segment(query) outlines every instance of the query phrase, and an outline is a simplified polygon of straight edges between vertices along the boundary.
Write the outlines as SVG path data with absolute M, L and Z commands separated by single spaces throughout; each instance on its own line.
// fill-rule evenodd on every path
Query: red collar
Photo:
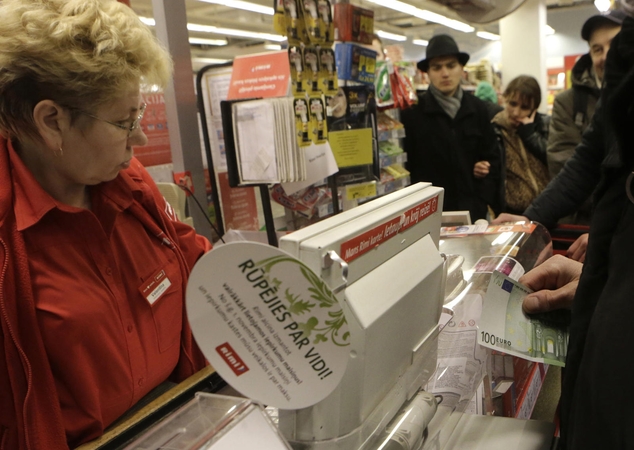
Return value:
M 10 141 L 7 146 L 14 194 L 14 211 L 18 231 L 22 231 L 34 225 L 51 210 L 56 209 L 70 213 L 76 213 L 84 210 L 64 204 L 55 199 L 43 189 L 18 155 Z M 134 199 L 133 194 L 138 196 L 138 200 L 142 196 L 141 189 L 129 176 L 122 172 L 112 181 L 99 184 L 93 188 L 93 195 L 100 195 L 106 197 L 116 204 L 123 210 L 128 208 Z M 133 193 L 138 190 L 138 194 Z

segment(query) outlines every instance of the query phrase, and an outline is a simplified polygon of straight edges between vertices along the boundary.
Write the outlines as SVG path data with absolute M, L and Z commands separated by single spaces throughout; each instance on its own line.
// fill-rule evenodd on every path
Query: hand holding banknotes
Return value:
M 544 312 L 565 308 L 570 309 L 575 295 L 583 264 L 560 255 L 556 255 L 528 272 L 520 278 L 519 282 L 534 291 L 526 296 L 523 301 L 523 310 L 529 314 Z

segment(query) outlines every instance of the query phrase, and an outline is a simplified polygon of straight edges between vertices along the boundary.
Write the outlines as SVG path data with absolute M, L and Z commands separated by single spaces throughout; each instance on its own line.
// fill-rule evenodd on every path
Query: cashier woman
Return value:
M 184 310 L 184 296 L 187 277 L 194 264 L 212 245 L 174 217 L 147 172 L 133 156 L 133 146 L 143 146 L 148 140 L 139 126 L 145 107 L 140 92 L 145 85 L 165 86 L 171 75 L 171 58 L 129 7 L 112 0 L 1 0 L 0 5 L 0 180 L 0 344 L 0 450 L 58 450 L 72 448 L 96 437 L 150 391 L 167 380 L 180 381 L 205 366 L 206 361 L 194 343 Z

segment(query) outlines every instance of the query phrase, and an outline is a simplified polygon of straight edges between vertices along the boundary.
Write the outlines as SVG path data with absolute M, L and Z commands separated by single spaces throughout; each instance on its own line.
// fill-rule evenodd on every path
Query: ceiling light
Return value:
M 206 64 L 223 64 L 228 62 L 231 60 L 223 59 L 210 58 L 198 57 L 194 57 L 196 58 L 192 58 L 192 62 L 194 62 Z
M 397 0 L 367 0 L 372 3 L 391 9 L 431 22 L 437 23 L 462 32 L 473 32 L 475 28 L 465 23 L 456 20 L 450 19 L 444 16 L 427 10 L 423 10 L 416 7 Z
M 545 27 L 545 33 L 547 36 L 554 35 L 555 33 L 555 31 L 551 26 L 547 25 Z
M 479 37 L 484 39 L 496 41 L 500 40 L 500 36 L 496 34 L 484 31 L 479 31 L 475 34 Z
M 279 44 L 265 44 L 264 47 L 267 50 L 278 51 L 282 49 L 282 46 Z
M 406 41 L 407 37 L 403 35 L 396 34 L 387 32 L 381 30 L 377 30 L 376 32 L 379 37 L 386 39 L 397 41 Z
M 240 9 L 260 13 L 270 15 L 274 15 L 274 8 L 239 0 L 199 0 L 203 2 L 221 5 L 237 9 Z
M 277 42 L 281 42 L 287 40 L 284 36 L 267 33 L 252 32 L 244 30 L 231 29 L 199 24 L 194 24 L 188 23 L 187 27 L 189 31 L 193 31 L 213 33 L 217 34 L 250 38 L 259 39 Z
M 153 18 L 149 18 L 140 16 L 139 18 L 141 22 L 148 26 L 155 26 L 155 21 Z
M 611 4 L 611 0 L 595 0 L 594 3 L 595 7 L 601 12 L 607 12 L 610 8 Z
M 208 39 L 204 38 L 190 37 L 189 40 L 190 44 L 209 45 L 219 46 L 223 46 L 228 44 L 228 41 L 224 39 Z
M 187 29 L 190 31 L 204 32 L 232 36 L 242 37 L 268 41 L 281 42 L 285 41 L 286 37 L 278 35 L 267 33 L 251 32 L 251 31 L 231 29 L 205 25 L 187 23 Z M 155 26 L 155 22 L 154 18 L 140 17 L 141 22 L 149 26 Z
M 429 42 L 430 41 L 419 39 L 413 39 L 412 43 L 416 45 L 423 46 L 428 46 Z

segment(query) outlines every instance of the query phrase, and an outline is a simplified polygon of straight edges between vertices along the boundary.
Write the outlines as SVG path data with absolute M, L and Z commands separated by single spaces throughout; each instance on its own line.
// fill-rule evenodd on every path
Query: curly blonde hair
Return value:
M 164 87 L 171 77 L 172 63 L 168 53 L 129 7 L 114 0 L 1 0 L 0 5 L 0 133 L 17 136 L 27 135 L 38 136 L 33 119 L 33 109 L 41 100 L 50 99 L 63 106 L 73 109 L 94 109 L 115 99 L 134 83 Z

